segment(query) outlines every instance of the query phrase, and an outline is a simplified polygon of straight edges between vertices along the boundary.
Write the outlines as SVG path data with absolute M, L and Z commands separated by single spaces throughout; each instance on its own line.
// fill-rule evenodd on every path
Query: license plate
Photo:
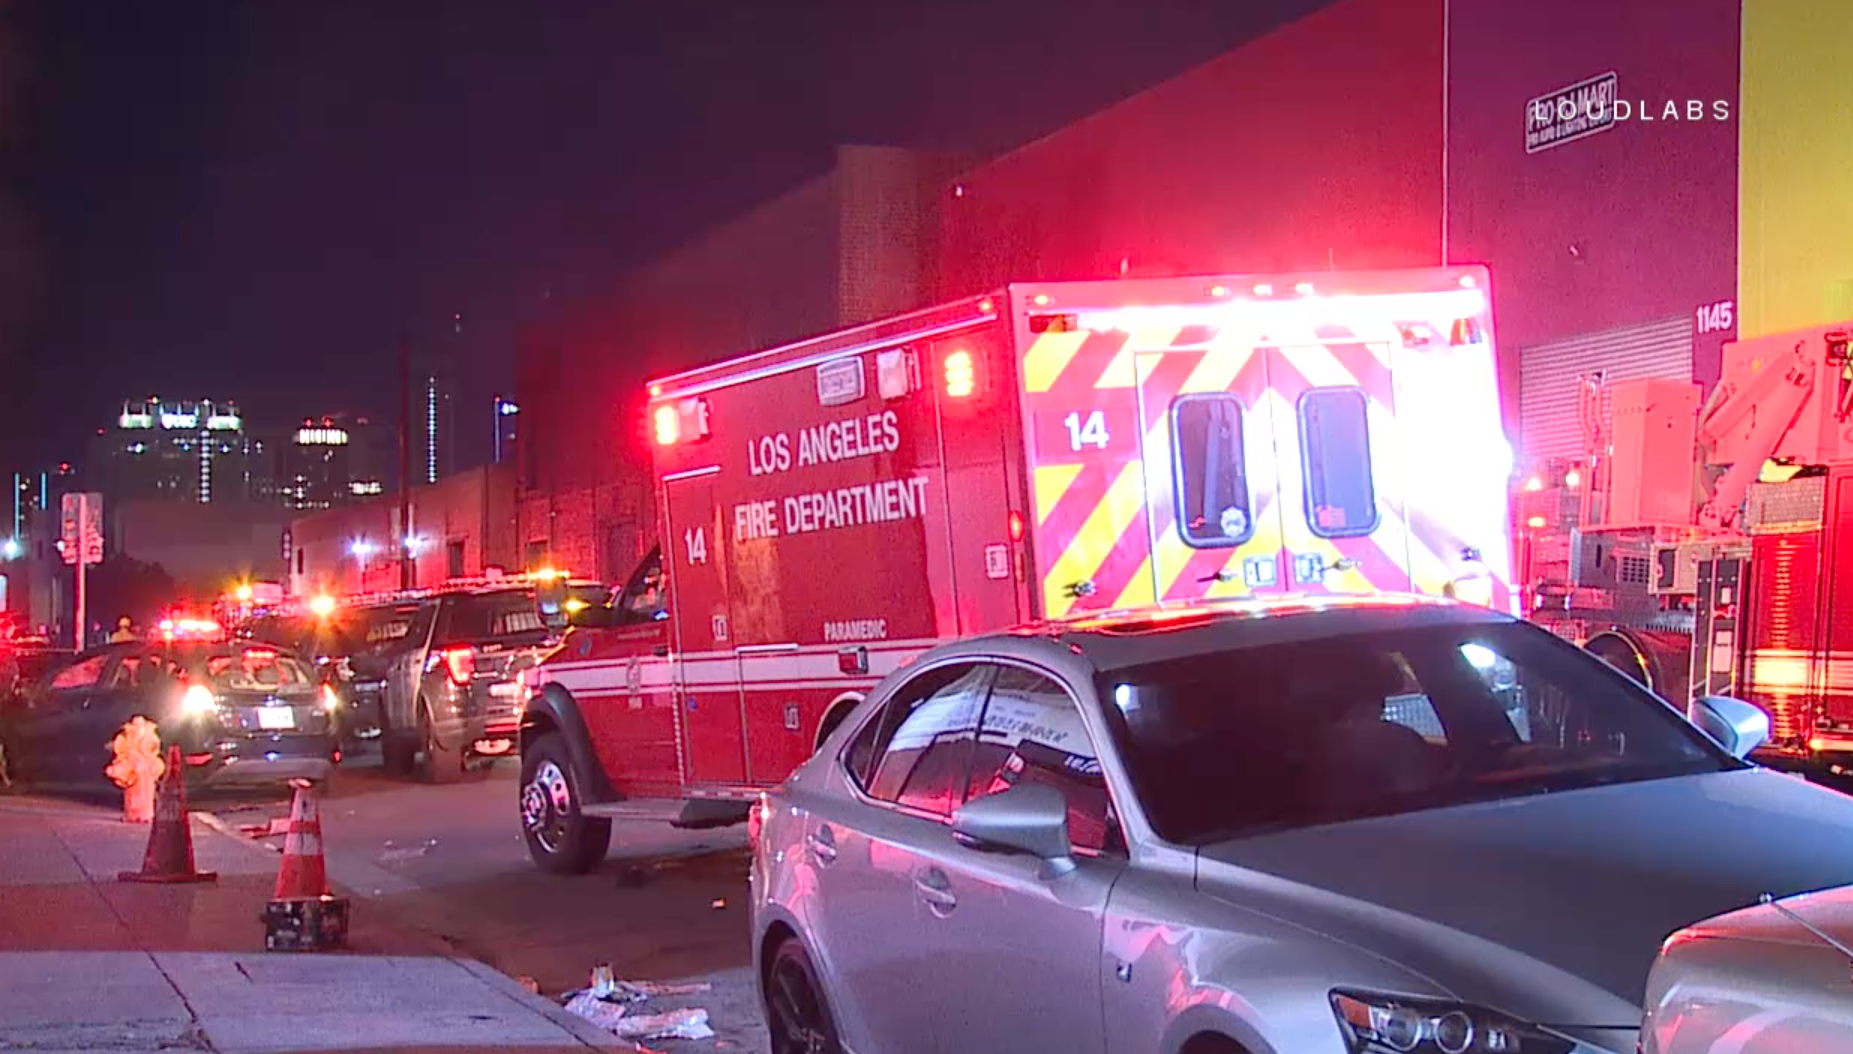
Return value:
M 492 697 L 503 698 L 519 698 L 523 687 L 517 682 L 502 682 L 489 685 L 489 693 Z
M 264 707 L 257 709 L 258 726 L 263 729 L 291 729 L 295 727 L 293 710 L 288 707 Z

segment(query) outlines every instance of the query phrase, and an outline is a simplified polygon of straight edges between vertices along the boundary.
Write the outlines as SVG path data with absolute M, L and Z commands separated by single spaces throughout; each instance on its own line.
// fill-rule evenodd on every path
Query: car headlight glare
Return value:
M 1352 991 L 1334 991 L 1331 995 L 1332 1006 L 1352 1054 L 1568 1054 L 1576 1045 L 1570 1040 L 1487 1009 L 1447 1002 Z
M 218 700 L 210 688 L 202 684 L 195 684 L 188 687 L 183 694 L 181 702 L 183 712 L 189 715 L 201 715 L 215 712 L 218 707 Z

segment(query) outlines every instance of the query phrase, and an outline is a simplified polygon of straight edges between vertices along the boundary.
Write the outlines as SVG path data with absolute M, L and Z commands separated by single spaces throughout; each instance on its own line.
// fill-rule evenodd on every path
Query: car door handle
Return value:
M 838 851 L 829 828 L 825 827 L 807 837 L 807 842 L 811 855 L 820 865 L 827 866 L 835 862 L 838 856 Z
M 957 899 L 950 887 L 950 883 L 943 871 L 934 867 L 916 877 L 915 885 L 917 896 L 936 916 L 943 918 L 949 915 L 957 906 Z

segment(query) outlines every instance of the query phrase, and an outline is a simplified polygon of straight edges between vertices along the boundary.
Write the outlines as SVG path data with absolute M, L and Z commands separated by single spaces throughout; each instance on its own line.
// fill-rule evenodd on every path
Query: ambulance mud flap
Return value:
M 536 726 L 544 728 L 549 725 L 562 736 L 574 770 L 586 795 L 587 803 L 608 802 L 618 798 L 592 748 L 588 729 L 576 702 L 567 690 L 555 684 L 548 684 L 528 703 L 518 742 L 524 750 L 537 735 Z

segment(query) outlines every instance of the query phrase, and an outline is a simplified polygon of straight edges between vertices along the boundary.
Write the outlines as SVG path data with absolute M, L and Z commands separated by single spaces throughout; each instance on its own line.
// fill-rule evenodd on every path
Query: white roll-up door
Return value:
M 1691 381 L 1693 348 L 1691 317 L 1681 316 L 1640 325 L 1587 334 L 1520 350 L 1520 426 L 1523 455 L 1527 463 L 1550 457 L 1580 457 L 1583 453 L 1583 440 L 1577 412 L 1579 384 L 1584 377 L 1601 370 L 1609 384 L 1618 380 L 1647 378 Z

